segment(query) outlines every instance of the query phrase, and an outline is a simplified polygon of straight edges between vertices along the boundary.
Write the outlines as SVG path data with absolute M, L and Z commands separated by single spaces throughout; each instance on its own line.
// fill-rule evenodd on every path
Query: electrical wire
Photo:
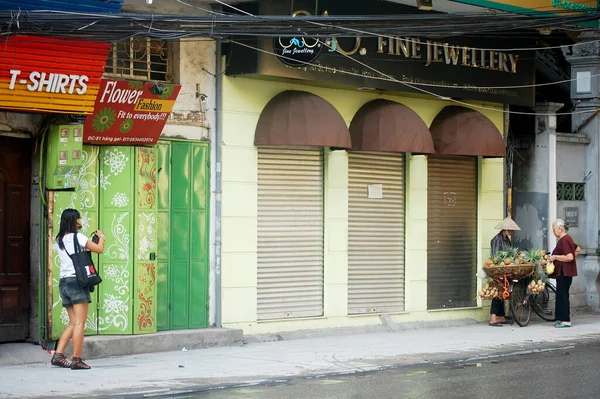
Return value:
M 81 37 L 98 40 L 115 41 L 138 35 L 174 40 L 189 37 L 215 37 L 224 38 L 292 36 L 302 34 L 318 38 L 352 37 L 357 34 L 348 30 L 364 31 L 374 35 L 390 36 L 467 35 L 473 36 L 501 32 L 506 35 L 512 35 L 542 27 L 571 29 L 574 24 L 600 19 L 600 13 L 591 13 L 579 15 L 532 17 L 520 15 L 460 14 L 408 14 L 390 15 L 306 17 L 277 16 L 223 15 L 175 15 L 153 14 L 100 14 L 46 11 L 35 11 L 21 12 L 1 11 L 0 16 L 0 34 L 32 34 L 65 37 Z
M 471 47 L 469 48 L 482 51 L 504 51 L 508 52 L 531 51 L 543 50 L 558 49 L 565 47 L 565 45 L 561 45 L 557 46 L 533 47 L 505 48 L 493 48 Z M 381 37 L 394 40 L 398 37 L 383 35 L 359 29 L 347 28 L 342 26 L 338 28 L 347 30 L 356 34 L 368 36 Z M 213 0 L 217 3 L 230 8 L 240 13 L 257 18 L 260 17 L 226 3 L 225 3 L 220 0 Z M 426 42 L 413 38 L 407 37 L 402 39 L 409 43 L 422 44 L 426 44 Z M 600 38 L 596 40 L 594 40 L 571 44 L 572 46 L 587 45 L 600 42 Z M 331 28 L 331 25 L 312 21 L 308 22 L 310 23 L 319 26 Z M 540 7 L 541 9 L 546 7 Z M 533 10 L 538 10 L 534 8 Z

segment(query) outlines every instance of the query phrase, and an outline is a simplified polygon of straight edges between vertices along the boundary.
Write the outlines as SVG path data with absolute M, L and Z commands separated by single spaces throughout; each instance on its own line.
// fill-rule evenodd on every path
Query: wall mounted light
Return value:
M 434 0 L 418 0 L 416 1 L 417 5 L 417 8 L 420 10 L 425 10 L 429 11 L 432 10 L 433 7 L 432 2 Z

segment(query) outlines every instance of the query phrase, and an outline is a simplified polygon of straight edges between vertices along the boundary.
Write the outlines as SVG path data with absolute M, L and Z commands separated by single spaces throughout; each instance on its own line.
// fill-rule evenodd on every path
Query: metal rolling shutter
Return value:
M 323 247 L 324 235 L 323 206 L 324 181 L 323 176 L 323 151 L 318 149 L 258 148 L 258 320 L 319 316 L 323 314 Z
M 404 278 L 405 236 L 405 226 L 404 217 L 405 211 L 404 154 L 371 153 L 351 152 L 349 156 L 349 228 L 348 313 L 353 314 L 399 312 L 404 310 L 405 288 Z M 368 188 L 369 184 L 382 184 L 383 198 L 368 198 Z
M 476 299 L 477 227 L 477 174 L 478 166 L 476 157 L 430 157 L 428 164 L 428 309 L 458 308 L 476 306 Z

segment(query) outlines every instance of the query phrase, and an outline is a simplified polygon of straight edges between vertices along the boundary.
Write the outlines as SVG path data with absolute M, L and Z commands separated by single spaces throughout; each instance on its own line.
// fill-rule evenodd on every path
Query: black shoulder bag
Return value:
M 75 268 L 76 278 L 80 288 L 88 287 L 92 293 L 95 286 L 100 284 L 102 280 L 97 271 L 92 260 L 91 253 L 90 251 L 83 250 L 78 241 L 77 233 L 75 234 L 73 243 L 74 245 L 75 253 L 71 254 L 67 253 L 72 260 Z

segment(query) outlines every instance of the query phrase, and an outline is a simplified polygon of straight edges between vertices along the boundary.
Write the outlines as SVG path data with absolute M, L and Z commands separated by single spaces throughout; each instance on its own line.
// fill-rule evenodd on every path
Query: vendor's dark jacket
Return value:
M 505 250 L 511 246 L 511 242 L 509 238 L 504 236 L 501 231 L 495 236 L 494 236 L 490 242 L 491 246 L 491 251 L 492 257 L 497 251 L 504 250 Z

